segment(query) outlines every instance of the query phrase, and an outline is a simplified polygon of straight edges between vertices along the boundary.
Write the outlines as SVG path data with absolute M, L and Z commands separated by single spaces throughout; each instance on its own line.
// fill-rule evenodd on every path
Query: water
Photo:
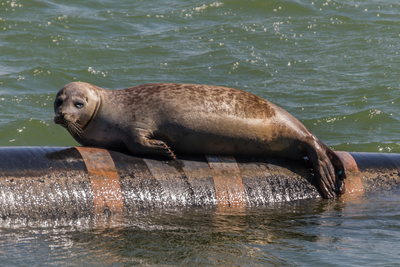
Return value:
M 65 84 L 74 81 L 86 81 L 105 88 L 118 89 L 151 82 L 175 82 L 220 85 L 247 90 L 280 105 L 298 118 L 325 143 L 334 150 L 400 153 L 399 69 L 400 35 L 400 4 L 390 0 L 372 1 L 294 0 L 205 2 L 201 1 L 84 1 L 73 3 L 66 1 L 0 1 L 0 146 L 73 146 L 78 145 L 64 129 L 53 123 L 53 103 L 56 92 Z M 94 262 L 109 265 L 147 264 L 152 265 L 182 264 L 225 265 L 317 265 L 324 264 L 339 265 L 390 265 L 399 261 L 398 193 L 366 196 L 358 201 L 323 201 L 249 209 L 243 214 L 224 215 L 214 210 L 156 212 L 119 219 L 98 228 L 96 219 L 86 218 L 80 225 L 43 223 L 3 225 L 0 229 L 0 265 L 82 265 Z
M 385 194 L 344 201 L 316 200 L 274 205 L 237 211 L 220 211 L 212 209 L 183 209 L 141 212 L 122 218 L 92 218 L 73 221 L 30 222 L 24 221 L 4 223 L 0 229 L 0 259 L 3 266 L 15 266 L 19 265 L 40 266 L 56 265 L 60 266 L 122 266 L 139 265 L 162 266 L 168 265 L 215 266 L 395 266 L 400 260 L 400 244 L 398 194 Z

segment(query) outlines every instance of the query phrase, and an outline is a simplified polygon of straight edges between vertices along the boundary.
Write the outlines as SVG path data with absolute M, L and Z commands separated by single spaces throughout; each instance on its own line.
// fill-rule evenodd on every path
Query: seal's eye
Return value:
M 76 102 L 75 105 L 75 107 L 79 109 L 83 108 L 84 104 L 81 102 Z
M 61 99 L 57 98 L 56 100 L 56 104 L 57 106 L 61 106 L 63 103 L 63 101 Z

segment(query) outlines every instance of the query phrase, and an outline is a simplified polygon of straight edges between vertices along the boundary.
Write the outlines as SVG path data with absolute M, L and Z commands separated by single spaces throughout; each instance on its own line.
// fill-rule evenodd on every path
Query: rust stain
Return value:
M 343 161 L 346 172 L 359 172 L 357 164 L 353 157 L 352 157 L 350 153 L 342 151 L 335 151 L 335 155 L 336 153 L 342 161 Z
M 234 157 L 210 156 L 206 156 L 209 165 L 212 172 L 215 186 L 219 209 L 225 209 L 229 207 L 233 207 L 242 210 L 246 207 L 246 200 L 244 188 L 240 171 L 238 166 Z
M 362 182 L 362 176 L 360 175 L 358 167 L 356 162 L 350 153 L 342 151 L 335 151 L 335 152 L 342 161 L 344 165 L 347 176 L 347 178 L 345 182 L 346 192 L 344 195 L 345 197 L 346 195 L 355 196 L 362 195 L 364 192 L 364 188 Z
M 94 197 L 95 214 L 101 214 L 108 210 L 113 213 L 123 213 L 123 201 L 121 188 L 117 171 L 113 160 L 108 151 L 104 149 L 85 147 L 75 147 L 80 153 L 84 161 L 87 168 L 93 191 Z

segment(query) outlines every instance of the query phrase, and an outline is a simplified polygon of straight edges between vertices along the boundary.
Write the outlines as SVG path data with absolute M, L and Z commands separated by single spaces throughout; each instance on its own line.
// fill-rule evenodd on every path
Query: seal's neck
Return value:
M 92 115 L 86 124 L 82 129 L 82 133 L 86 132 L 85 131 L 85 130 L 91 122 L 96 116 L 100 108 L 102 100 L 101 95 L 98 95 L 98 100 L 96 104 L 96 106 L 93 113 L 92 114 Z

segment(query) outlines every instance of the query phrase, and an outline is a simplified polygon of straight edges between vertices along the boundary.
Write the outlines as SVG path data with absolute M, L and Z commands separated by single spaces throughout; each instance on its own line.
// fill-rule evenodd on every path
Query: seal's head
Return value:
M 57 94 L 54 104 L 54 109 L 55 113 L 54 122 L 66 128 L 73 137 L 76 133 L 80 138 L 84 128 L 96 114 L 100 103 L 100 98 L 97 92 L 97 88 L 91 84 L 80 82 L 73 82 L 63 87 Z

